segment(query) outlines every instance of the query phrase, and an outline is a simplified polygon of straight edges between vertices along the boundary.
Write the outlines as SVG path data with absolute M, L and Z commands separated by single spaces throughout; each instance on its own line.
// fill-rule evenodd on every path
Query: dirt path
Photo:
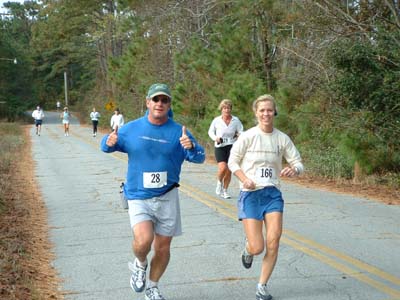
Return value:
M 32 126 L 25 126 L 24 131 L 25 143 L 21 150 L 20 159 L 15 165 L 9 179 L 11 189 L 7 195 L 5 201 L 6 217 L 1 219 L 0 230 L 1 241 L 0 254 L 1 261 L 0 298 L 10 300 L 16 299 L 20 300 L 39 299 L 64 299 L 58 289 L 59 283 L 55 269 L 51 265 L 53 259 L 52 246 L 49 242 L 47 215 L 34 175 L 34 165 L 31 154 L 31 141 L 29 131 Z

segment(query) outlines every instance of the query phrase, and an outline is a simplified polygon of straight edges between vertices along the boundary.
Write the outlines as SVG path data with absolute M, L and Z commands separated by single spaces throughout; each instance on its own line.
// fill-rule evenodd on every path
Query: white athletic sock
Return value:
M 155 281 L 148 280 L 147 288 L 150 288 L 158 286 L 158 282 L 153 282 Z
M 148 264 L 147 259 L 143 262 L 142 262 L 137 258 L 136 257 L 136 261 L 138 265 L 139 266 L 143 268 L 145 268 L 147 265 Z

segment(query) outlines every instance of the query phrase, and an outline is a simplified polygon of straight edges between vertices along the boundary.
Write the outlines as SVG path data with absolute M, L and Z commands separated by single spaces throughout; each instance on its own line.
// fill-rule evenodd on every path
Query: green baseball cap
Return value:
M 152 85 L 151 85 L 148 91 L 147 98 L 150 99 L 158 95 L 164 95 L 172 99 L 170 90 L 167 84 L 157 83 Z

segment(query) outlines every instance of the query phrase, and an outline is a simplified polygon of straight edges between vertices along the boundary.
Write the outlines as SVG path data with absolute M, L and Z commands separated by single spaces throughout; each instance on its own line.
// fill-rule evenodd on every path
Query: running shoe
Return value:
M 222 196 L 224 199 L 230 199 L 231 197 L 228 193 L 226 189 L 223 189 Z
M 157 286 L 155 286 L 153 287 L 147 288 L 145 291 L 145 299 L 148 300 L 165 300 L 165 299 L 161 294 Z
M 267 284 L 258 284 L 257 289 L 256 296 L 256 300 L 271 300 L 273 298 L 269 293 L 267 289 Z
M 246 251 L 247 242 L 247 238 L 245 242 L 245 247 L 242 253 L 242 263 L 244 267 L 244 268 L 248 269 L 251 268 L 253 260 L 253 255 L 248 254 L 247 249 Z
M 144 267 L 139 266 L 137 262 L 137 259 L 135 259 L 134 263 L 128 262 L 128 266 L 131 271 L 132 271 L 132 275 L 130 279 L 130 285 L 133 290 L 138 293 L 143 291 L 145 287 L 146 279 L 146 273 L 147 265 Z
M 221 195 L 223 189 L 222 182 L 218 181 L 217 182 L 216 191 L 215 191 L 217 195 Z

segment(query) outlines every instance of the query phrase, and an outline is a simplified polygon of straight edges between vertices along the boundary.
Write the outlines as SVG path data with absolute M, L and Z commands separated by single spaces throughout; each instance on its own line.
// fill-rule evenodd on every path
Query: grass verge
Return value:
M 34 179 L 34 166 L 31 156 L 31 146 L 28 134 L 29 126 L 24 126 L 14 123 L 0 123 L 0 250 L 0 299 L 12 300 L 17 299 L 31 300 L 48 299 L 63 299 L 62 293 L 58 291 L 59 283 L 56 272 L 51 266 L 53 258 L 52 248 L 49 241 L 46 210 Z

